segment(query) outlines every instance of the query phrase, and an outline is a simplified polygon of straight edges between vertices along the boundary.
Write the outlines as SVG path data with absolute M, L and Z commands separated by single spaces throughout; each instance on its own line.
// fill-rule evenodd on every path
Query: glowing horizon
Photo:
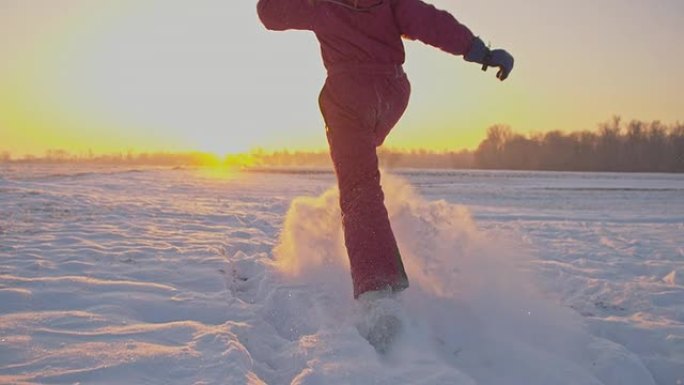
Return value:
M 50 149 L 64 149 L 73 153 L 149 152 L 158 151 L 201 151 L 219 154 L 244 153 L 260 147 L 266 150 L 326 150 L 325 134 L 316 100 L 325 76 L 314 37 L 306 32 L 273 33 L 265 31 L 256 18 L 253 2 L 228 3 L 216 0 L 193 2 L 151 0 L 143 3 L 130 0 L 106 3 L 83 0 L 61 0 L 47 3 L 34 0 L 5 0 L 0 6 L 0 67 L 0 150 L 17 154 L 41 154 Z M 407 42 L 407 70 L 414 91 L 409 109 L 386 143 L 391 148 L 474 149 L 484 137 L 488 126 L 505 123 L 518 132 L 592 129 L 615 114 L 630 120 L 684 121 L 679 88 L 684 82 L 684 74 L 674 69 L 684 66 L 684 47 L 673 42 L 684 33 L 684 2 L 664 0 L 655 5 L 642 1 L 571 2 L 532 0 L 509 10 L 510 3 L 498 0 L 492 2 L 435 0 L 434 5 L 449 11 L 495 47 L 508 48 L 516 57 L 516 67 L 511 78 L 504 83 L 496 82 L 492 71 L 483 74 L 478 67 L 416 42 Z

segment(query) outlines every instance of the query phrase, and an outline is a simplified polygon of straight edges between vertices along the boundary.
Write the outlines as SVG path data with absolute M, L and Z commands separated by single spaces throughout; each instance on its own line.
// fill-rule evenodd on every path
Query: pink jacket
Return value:
M 359 64 L 402 65 L 405 59 L 405 52 L 401 37 L 421 41 L 455 55 L 463 55 L 469 51 L 474 37 L 471 31 L 459 22 L 450 14 L 420 0 L 314 0 L 259 0 L 257 7 L 259 17 L 266 28 L 273 30 L 282 30 L 293 29 L 314 31 L 320 43 L 323 61 L 329 72 L 339 66 L 351 66 Z

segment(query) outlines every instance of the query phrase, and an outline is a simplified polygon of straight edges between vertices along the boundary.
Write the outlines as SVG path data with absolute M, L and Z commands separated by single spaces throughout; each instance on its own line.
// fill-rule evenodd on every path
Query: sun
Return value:
M 198 141 L 200 142 L 196 146 L 196 150 L 204 153 L 211 154 L 222 159 L 235 154 L 243 154 L 249 152 L 249 148 L 228 141 L 220 140 L 210 136 L 206 135 Z

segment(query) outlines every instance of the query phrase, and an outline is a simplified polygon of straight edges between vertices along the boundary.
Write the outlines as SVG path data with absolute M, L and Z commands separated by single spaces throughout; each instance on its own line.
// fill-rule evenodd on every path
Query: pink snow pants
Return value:
M 345 242 L 350 262 L 355 299 L 366 291 L 388 289 L 397 292 L 408 287 L 408 281 L 384 203 L 384 195 L 381 187 L 376 147 L 380 146 L 406 109 L 410 92 L 410 84 L 400 65 L 373 65 L 362 68 L 356 67 L 352 69 L 332 68 L 319 97 L 320 108 L 326 124 L 326 134 L 338 182 Z

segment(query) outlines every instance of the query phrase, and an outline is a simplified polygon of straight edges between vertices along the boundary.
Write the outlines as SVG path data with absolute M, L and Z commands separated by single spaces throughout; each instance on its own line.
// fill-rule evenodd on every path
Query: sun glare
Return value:
M 234 179 L 244 170 L 257 165 L 256 159 L 251 153 L 228 154 L 221 156 L 214 153 L 198 153 L 195 157 L 195 164 L 198 166 L 197 170 L 199 174 L 205 177 L 213 179 Z

